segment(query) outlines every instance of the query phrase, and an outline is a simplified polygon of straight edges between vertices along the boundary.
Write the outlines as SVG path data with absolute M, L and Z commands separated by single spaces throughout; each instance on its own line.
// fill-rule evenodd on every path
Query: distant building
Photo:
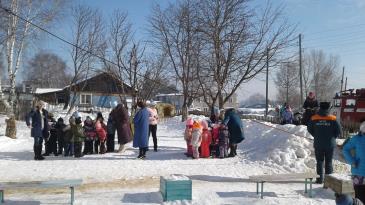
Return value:
M 155 96 L 154 100 L 157 101 L 158 101 L 171 104 L 175 106 L 175 110 L 178 112 L 181 111 L 183 103 L 183 94 L 181 93 L 172 93 L 168 94 L 159 94 Z
M 35 93 L 36 97 L 49 103 L 53 104 L 70 103 L 71 101 L 75 101 L 74 105 L 78 107 L 81 111 L 90 111 L 95 107 L 99 107 L 110 108 L 111 102 L 115 101 L 120 102 L 120 97 L 123 97 L 127 99 L 128 107 L 131 108 L 131 97 L 133 93 L 131 86 L 121 82 L 120 80 L 115 78 L 111 75 L 107 73 L 101 73 L 92 77 L 61 89 L 37 89 Z
M 204 112 L 210 112 L 210 109 L 208 104 L 204 102 L 204 97 L 199 97 L 193 101 L 192 105 L 190 108 L 190 109 L 203 111 Z M 224 105 L 223 109 L 231 108 L 235 108 L 236 110 L 239 106 L 239 104 L 237 101 L 237 95 L 234 93 L 228 100 Z M 218 101 L 216 101 L 215 106 L 219 107 L 218 106 Z
M 181 93 L 171 93 L 169 94 L 158 94 L 154 99 L 154 100 L 163 102 L 168 103 L 174 105 L 176 110 L 179 111 L 182 109 L 183 101 L 183 94 Z M 202 97 L 198 97 L 200 98 L 195 99 L 192 104 L 189 108 L 192 110 L 196 110 L 208 113 L 210 110 L 209 105 L 204 102 L 204 98 Z M 237 95 L 233 94 L 231 98 L 225 103 L 224 108 L 238 108 Z M 216 106 L 218 106 L 218 102 L 216 102 Z

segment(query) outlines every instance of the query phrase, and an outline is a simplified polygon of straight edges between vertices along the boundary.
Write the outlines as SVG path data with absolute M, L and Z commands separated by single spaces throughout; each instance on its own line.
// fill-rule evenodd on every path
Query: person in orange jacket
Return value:
M 200 157 L 199 152 L 199 147 L 201 146 L 202 138 L 202 127 L 199 121 L 196 121 L 194 120 L 192 131 L 191 146 L 192 144 L 193 153 L 193 157 L 194 159 L 198 159 Z
M 203 127 L 202 136 L 202 140 L 200 148 L 201 152 L 201 153 L 200 157 L 205 158 L 211 157 L 210 156 L 210 147 L 209 149 L 212 139 L 212 135 L 209 129 L 208 130 L 208 125 L 207 121 L 203 120 L 201 122 L 202 129 Z
M 186 140 L 187 148 L 187 152 L 185 153 L 188 157 L 192 157 L 193 155 L 192 145 L 191 144 L 192 134 L 193 120 L 190 118 L 188 118 L 186 122 L 186 126 L 184 136 L 185 142 Z

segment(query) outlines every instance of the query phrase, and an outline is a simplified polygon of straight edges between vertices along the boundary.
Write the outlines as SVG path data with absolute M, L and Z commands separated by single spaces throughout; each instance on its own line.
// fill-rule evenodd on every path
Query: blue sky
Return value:
M 325 53 L 339 56 L 341 61 L 341 66 L 346 66 L 346 72 L 345 74 L 348 78 L 348 88 L 358 88 L 365 87 L 363 82 L 365 63 L 365 0 L 270 0 L 275 5 L 283 5 L 285 14 L 290 22 L 298 25 L 297 32 L 303 34 L 302 44 L 304 51 L 308 51 L 312 49 L 322 49 Z M 147 31 L 148 23 L 148 18 L 154 0 L 80 0 L 71 2 L 90 5 L 101 10 L 106 18 L 111 14 L 115 7 L 128 12 L 129 18 L 136 32 L 136 38 L 140 38 L 143 40 L 148 37 Z M 242 98 L 256 92 L 265 93 L 265 83 L 259 80 L 255 80 L 250 83 L 243 85 L 241 90 L 238 94 Z M 52 50 L 65 58 L 70 56 L 64 50 L 68 47 L 63 45 L 55 40 L 50 39 L 43 47 Z M 56 32 L 67 39 L 70 25 L 60 25 L 60 27 L 53 29 Z M 270 97 L 273 98 L 276 96 L 274 83 L 270 83 Z M 157 0 L 159 4 L 166 5 L 174 0 Z M 254 4 L 265 4 L 266 0 L 256 0 Z M 274 75 L 275 74 L 271 74 L 271 82 Z

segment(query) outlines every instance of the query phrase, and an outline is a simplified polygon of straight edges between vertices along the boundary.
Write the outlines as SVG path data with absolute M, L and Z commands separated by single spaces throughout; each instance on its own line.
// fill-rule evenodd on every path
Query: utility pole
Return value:
M 1 76 L 0 79 L 0 100 L 2 100 L 3 99 L 3 95 L 1 83 Z M 1 4 L 1 0 L 0 2 Z
M 302 84 L 303 86 L 302 77 L 302 51 L 301 40 L 302 36 L 303 35 L 299 34 L 299 69 L 300 85 L 300 103 L 299 107 L 301 107 L 303 104 L 303 88 Z
M 289 71 L 289 64 L 287 64 L 286 69 L 286 104 L 289 104 L 289 83 L 290 85 L 289 80 L 289 73 L 288 75 Z
M 342 74 L 341 83 L 341 88 L 340 92 L 344 91 L 343 90 L 344 76 L 345 67 L 343 66 Z
M 269 107 L 268 102 L 268 87 L 269 71 L 269 48 L 267 48 L 267 52 L 266 65 L 266 103 L 265 114 L 265 118 L 267 118 L 268 112 L 268 105 Z

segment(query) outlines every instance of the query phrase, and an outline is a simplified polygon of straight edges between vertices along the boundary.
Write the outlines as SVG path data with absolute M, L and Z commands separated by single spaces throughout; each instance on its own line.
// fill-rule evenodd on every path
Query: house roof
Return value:
M 119 93 L 124 92 L 124 94 L 132 94 L 133 92 L 131 86 L 123 82 L 118 78 L 106 72 L 102 72 L 87 79 L 83 80 L 71 85 L 64 88 L 65 89 L 71 87 L 71 90 L 84 91 L 89 91 L 108 93 L 115 93 L 115 94 Z
M 61 88 L 36 88 L 35 92 L 33 93 L 38 94 L 42 94 L 49 93 L 58 92 L 64 90 Z
M 170 96 L 181 96 L 184 94 L 180 93 L 170 93 L 168 94 L 157 94 L 156 97 Z

